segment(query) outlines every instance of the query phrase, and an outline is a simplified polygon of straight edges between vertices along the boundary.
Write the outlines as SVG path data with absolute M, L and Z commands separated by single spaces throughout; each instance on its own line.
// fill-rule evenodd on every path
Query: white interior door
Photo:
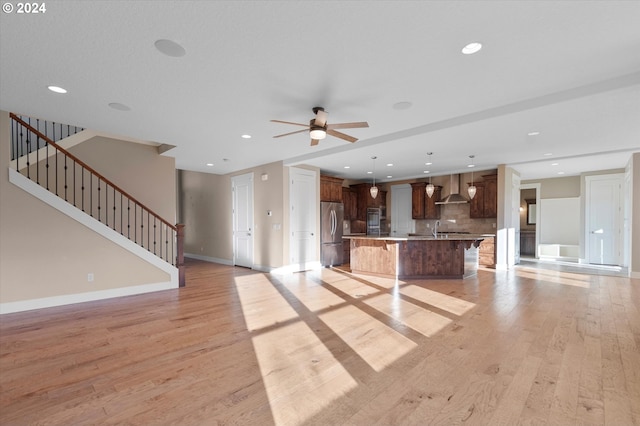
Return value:
M 621 261 L 621 228 L 622 206 L 621 201 L 623 174 L 591 176 L 586 177 L 585 221 L 587 228 L 587 254 L 588 262 L 594 264 L 619 265 Z
M 317 176 L 315 171 L 291 167 L 290 172 L 290 261 L 293 268 L 300 271 L 309 269 L 318 264 L 318 248 L 316 232 L 318 208 L 316 184 Z
M 232 203 L 233 213 L 233 261 L 234 265 L 252 268 L 254 259 L 253 254 L 254 241 L 253 236 L 254 221 L 253 210 L 253 173 L 246 174 L 232 177 L 232 195 L 233 199 Z
M 391 185 L 391 236 L 400 237 L 415 232 L 415 222 L 412 218 L 412 187 L 408 184 L 403 184 L 399 185 Z

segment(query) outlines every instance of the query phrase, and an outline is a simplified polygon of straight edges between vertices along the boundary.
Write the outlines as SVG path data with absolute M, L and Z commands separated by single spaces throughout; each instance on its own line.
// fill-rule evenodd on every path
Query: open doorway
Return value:
M 539 257 L 538 249 L 539 235 L 539 220 L 540 186 L 539 182 L 534 184 L 522 184 L 520 187 L 520 257 L 526 259 L 534 259 Z

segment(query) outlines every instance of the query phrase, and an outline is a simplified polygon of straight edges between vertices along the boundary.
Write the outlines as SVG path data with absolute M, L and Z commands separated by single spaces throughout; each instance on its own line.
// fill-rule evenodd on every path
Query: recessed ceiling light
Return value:
M 561 175 L 565 174 L 565 172 L 561 171 L 556 174 Z
M 551 156 L 554 154 L 550 153 L 546 153 L 542 155 L 546 156 Z
M 426 170 L 422 172 L 426 174 L 430 173 L 430 171 Z
M 432 165 L 432 162 L 428 162 L 426 163 L 424 164 L 426 165 Z
M 367 171 L 367 174 L 371 174 L 374 172 L 370 171 Z
M 389 178 L 389 179 L 393 177 L 394 176 L 388 175 L 387 178 Z
M 241 137 L 245 139 L 250 139 L 251 137 L 251 135 L 245 134 L 241 135 Z
M 206 166 L 211 167 L 215 165 L 212 163 L 207 163 Z
M 168 56 L 173 57 L 181 57 L 186 54 L 186 50 L 182 46 L 175 42 L 170 40 L 165 39 L 161 39 L 154 42 L 155 47 L 162 53 Z
M 536 131 L 531 132 L 527 133 L 527 136 L 536 136 L 540 134 L 540 132 Z
M 551 166 L 557 166 L 560 164 L 556 162 L 557 163 L 552 163 Z
M 407 101 L 401 101 L 403 102 L 398 102 L 393 105 L 393 109 L 398 110 L 404 110 L 408 109 L 412 107 L 412 103 Z
M 393 163 L 389 163 L 385 165 L 388 167 L 392 167 L 393 165 Z
M 344 169 L 350 169 L 350 166 L 344 166 Z
M 472 42 L 463 47 L 462 52 L 462 53 L 466 55 L 470 55 L 476 53 L 482 49 L 482 44 L 478 42 Z
M 129 111 L 132 109 L 129 107 L 121 103 L 110 103 L 107 105 L 113 109 L 121 111 Z
M 63 94 L 67 93 L 67 90 L 63 88 L 58 86 L 51 85 L 47 87 L 49 88 L 48 89 L 53 92 Z
M 476 166 L 474 164 L 470 164 L 466 166 L 469 168 L 473 168 Z

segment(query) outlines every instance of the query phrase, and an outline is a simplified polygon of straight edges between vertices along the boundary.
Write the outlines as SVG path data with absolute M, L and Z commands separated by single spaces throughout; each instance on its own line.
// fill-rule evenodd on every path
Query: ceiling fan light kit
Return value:
M 295 125 L 305 127 L 306 129 L 291 132 L 274 136 L 276 138 L 309 131 L 309 135 L 311 138 L 311 146 L 317 145 L 320 140 L 326 138 L 327 134 L 347 141 L 353 143 L 359 139 L 340 132 L 334 129 L 357 128 L 369 127 L 367 122 L 338 123 L 334 124 L 327 124 L 327 114 L 323 107 L 315 107 L 312 109 L 317 118 L 315 118 L 310 120 L 309 124 L 304 124 L 279 120 L 271 120 L 272 122 Z

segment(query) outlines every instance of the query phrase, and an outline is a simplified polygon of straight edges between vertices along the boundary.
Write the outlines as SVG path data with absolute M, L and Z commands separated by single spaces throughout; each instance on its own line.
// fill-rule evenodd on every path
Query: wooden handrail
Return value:
M 149 208 L 140 202 L 134 197 L 108 179 L 106 178 L 94 169 L 72 154 L 60 146 L 48 137 L 24 121 L 19 117 L 13 113 L 10 113 L 10 117 L 19 123 L 33 133 L 47 142 L 47 144 L 51 145 L 63 153 L 91 173 L 97 176 L 101 180 L 105 182 L 119 192 L 147 211 L 158 220 L 166 225 L 174 231 L 177 231 L 177 226 L 168 222 Z

